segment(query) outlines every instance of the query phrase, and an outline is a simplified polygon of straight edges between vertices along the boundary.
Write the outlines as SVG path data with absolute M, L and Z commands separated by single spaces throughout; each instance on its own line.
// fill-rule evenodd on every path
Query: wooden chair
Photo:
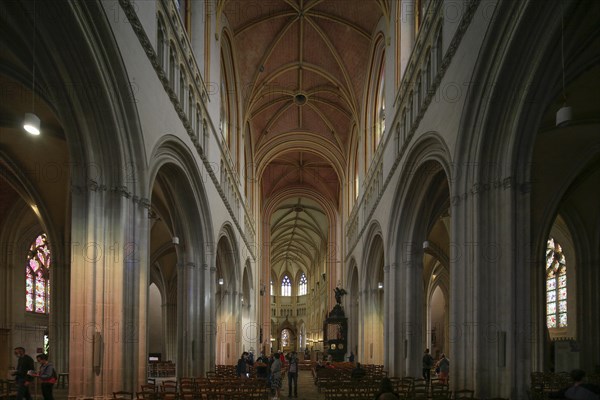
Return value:
M 185 393 L 196 392 L 196 384 L 192 382 L 186 382 L 188 381 L 180 383 L 179 392 L 181 393 Z
M 16 397 L 17 393 L 17 389 L 16 385 L 14 381 L 2 380 L 0 380 L 0 399 L 6 400 L 13 399 Z
M 122 391 L 116 391 L 118 392 L 113 392 L 113 399 L 116 400 L 133 400 L 134 395 L 132 392 Z
M 178 396 L 179 396 L 177 392 L 168 391 L 158 392 L 158 400 L 178 400 Z
M 192 384 L 195 382 L 195 378 L 191 377 L 182 377 L 179 379 L 179 383 L 180 385 L 185 384 Z
M 163 381 L 160 387 L 160 391 L 163 392 L 175 392 L 175 394 L 178 390 L 177 383 L 176 381 L 172 381 L 168 380 L 170 381 Z
M 158 393 L 155 391 L 142 391 L 136 393 L 136 399 L 139 400 L 158 400 Z
M 156 392 L 157 390 L 157 386 L 154 384 L 143 384 L 145 385 L 141 385 L 141 391 L 144 392 Z
M 458 390 L 454 392 L 454 398 L 455 400 L 466 399 L 473 399 L 474 393 L 474 391 L 473 390 L 463 389 L 462 390 Z
M 420 387 L 427 387 L 427 382 L 425 379 L 419 378 L 421 379 L 414 379 L 413 384 L 413 385 L 415 388 Z
M 416 400 L 419 399 L 427 399 L 429 398 L 429 394 L 427 388 L 423 387 L 415 387 L 412 393 L 411 398 Z

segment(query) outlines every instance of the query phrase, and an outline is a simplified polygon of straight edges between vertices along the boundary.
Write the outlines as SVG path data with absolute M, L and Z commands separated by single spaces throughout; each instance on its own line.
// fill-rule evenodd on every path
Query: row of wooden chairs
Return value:
M 323 384 L 318 382 L 328 382 L 334 380 L 350 380 L 352 372 L 356 366 L 352 363 L 343 362 L 345 363 L 334 363 L 332 368 L 313 368 L 312 372 L 315 383 L 318 387 Z M 387 376 L 387 372 L 383 370 L 383 366 L 379 365 L 365 364 L 360 367 L 365 370 L 364 380 L 379 380 Z
M 162 391 L 164 392 L 154 391 L 143 391 L 135 393 L 135 399 L 140 400 L 189 400 L 228 399 L 268 399 L 269 395 L 269 390 L 262 385 L 245 385 L 241 386 L 235 385 L 211 384 L 199 386 L 193 391 L 188 392 L 184 391 L 176 392 Z M 113 393 L 113 400 L 134 400 L 134 393 L 130 392 L 121 391 Z
M 198 391 L 204 387 L 220 386 L 218 385 L 227 386 L 233 384 L 240 387 L 254 387 L 261 388 L 265 386 L 265 381 L 260 379 L 234 378 L 221 378 L 217 377 L 212 379 L 206 378 L 180 378 L 179 382 L 174 380 L 163 381 L 160 385 L 152 384 L 147 384 L 141 385 L 141 392 L 160 393 L 189 393 Z
M 170 361 L 164 362 L 152 362 L 148 364 L 147 369 L 147 373 L 148 377 L 168 377 L 175 376 L 176 368 L 174 363 Z
M 393 377 L 390 380 L 396 394 L 403 399 L 412 399 L 445 400 L 451 399 L 460 400 L 468 400 L 473 399 L 474 394 L 474 390 L 459 390 L 451 392 L 448 385 L 439 380 L 434 379 L 429 382 L 423 379 L 418 379 L 410 377 L 399 378 Z M 346 379 L 342 380 L 329 379 L 328 378 L 319 380 L 319 390 L 325 395 L 326 399 L 363 399 L 372 398 L 379 392 L 381 379 L 358 382 Z
M 546 372 L 531 372 L 531 392 L 553 392 L 558 391 L 572 385 L 573 382 L 569 373 L 565 372 L 554 373 Z M 589 383 L 600 385 L 600 374 L 598 373 L 587 375 L 586 380 Z
M 0 400 L 8 400 L 12 398 L 15 398 L 17 393 L 17 389 L 15 384 L 14 381 L 4 380 L 0 380 Z

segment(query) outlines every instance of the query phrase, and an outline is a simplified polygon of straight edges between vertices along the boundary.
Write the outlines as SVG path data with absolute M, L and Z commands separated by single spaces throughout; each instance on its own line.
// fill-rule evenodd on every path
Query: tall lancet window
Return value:
M 378 83 L 377 93 L 376 108 L 375 107 L 376 122 L 374 140 L 374 149 L 376 149 L 380 142 L 385 132 L 385 73 L 384 62 L 382 61 L 380 73 Z
M 50 307 L 50 287 L 49 270 L 51 263 L 51 256 L 46 234 L 42 232 L 35 240 L 30 247 L 27 259 L 27 264 L 25 269 L 26 283 L 26 311 L 43 314 L 49 313 Z
M 281 289 L 281 295 L 284 296 L 291 296 L 291 282 L 290 278 L 286 275 L 285 275 L 282 280 Z
M 546 260 L 546 296 L 547 328 L 558 328 L 567 327 L 567 269 L 566 260 L 561 245 L 552 238 L 547 241 Z
M 299 280 L 299 295 L 306 295 L 307 293 L 307 281 L 306 277 L 304 273 L 302 273 Z

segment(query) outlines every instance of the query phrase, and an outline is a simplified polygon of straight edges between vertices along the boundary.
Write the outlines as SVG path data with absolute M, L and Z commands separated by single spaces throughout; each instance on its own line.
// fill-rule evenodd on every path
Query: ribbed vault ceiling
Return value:
M 277 151 L 265 159 L 259 160 L 263 172 L 260 178 L 263 201 L 276 194 L 291 189 L 305 188 L 307 196 L 295 202 L 281 204 L 271 219 L 271 258 L 275 269 L 279 263 L 291 260 L 309 270 L 320 246 L 327 242 L 328 222 L 325 211 L 316 203 L 309 201 L 310 193 L 317 193 L 328 201 L 332 209 L 339 209 L 344 171 L 339 166 L 347 166 L 352 131 L 358 122 L 370 65 L 370 55 L 375 28 L 388 6 L 387 0 L 288 0 L 251 2 L 235 0 L 222 0 L 219 5 L 228 23 L 231 32 L 245 122 L 249 124 L 255 154 L 270 154 L 269 149 L 277 145 Z M 314 139 L 311 150 L 298 148 L 297 139 L 299 134 L 307 134 Z M 293 211 L 297 204 L 306 205 L 301 212 Z M 324 148 L 336 149 L 325 154 Z
M 273 214 L 270 221 L 271 231 L 271 262 L 272 268 L 278 276 L 285 272 L 290 273 L 292 280 L 299 269 L 306 270 L 315 260 L 315 255 L 322 253 L 326 249 L 329 225 L 327 219 L 320 206 L 313 201 L 305 198 L 297 198 L 283 202 Z

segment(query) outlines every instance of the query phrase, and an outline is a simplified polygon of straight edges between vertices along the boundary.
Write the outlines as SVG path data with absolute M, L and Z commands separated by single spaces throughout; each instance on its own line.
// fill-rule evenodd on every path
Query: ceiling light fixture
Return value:
M 36 59 L 35 55 L 36 35 L 36 1 L 34 0 L 33 5 L 33 36 L 32 57 L 33 61 L 32 70 L 32 112 L 25 114 L 23 124 L 23 128 L 29 133 L 33 135 L 38 135 L 41 133 L 40 124 L 40 119 L 35 113 L 35 67 Z
M 33 113 L 26 113 L 24 117 L 23 126 L 24 130 L 33 135 L 39 135 L 41 131 L 40 130 L 40 120 L 38 116 Z

